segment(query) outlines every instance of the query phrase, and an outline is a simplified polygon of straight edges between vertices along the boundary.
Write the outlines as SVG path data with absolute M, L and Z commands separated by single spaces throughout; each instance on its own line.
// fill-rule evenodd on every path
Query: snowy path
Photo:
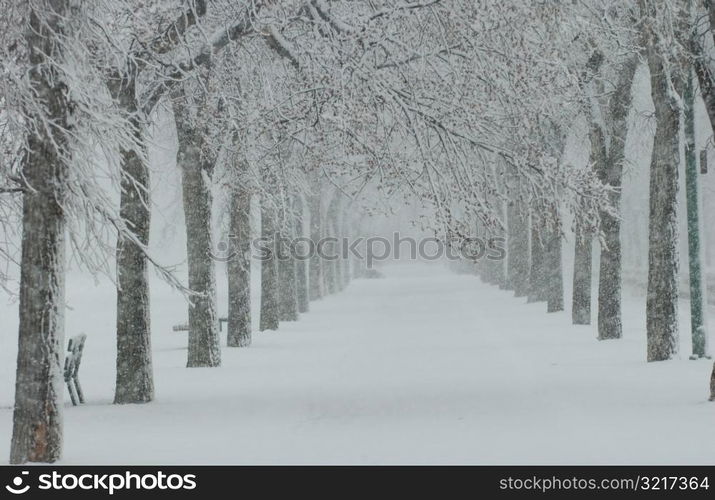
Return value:
M 643 308 L 634 304 L 625 314 L 626 339 L 599 343 L 591 327 L 572 327 L 566 313 L 546 315 L 543 304 L 527 304 L 470 276 L 458 276 L 437 265 L 395 265 L 386 269 L 387 279 L 354 281 L 345 292 L 312 304 L 312 311 L 295 324 L 283 324 L 279 333 L 254 333 L 254 345 L 248 350 L 225 349 L 222 369 L 185 369 L 185 334 L 155 333 L 156 402 L 145 406 L 114 406 L 110 403 L 112 375 L 106 363 L 89 365 L 85 376 L 90 405 L 66 409 L 66 463 L 664 463 L 715 462 L 715 404 L 706 403 L 709 363 L 684 360 L 649 365 L 644 362 Z M 0 458 L 8 457 L 11 410 L 0 408 Z M 4 404 L 11 395 L 0 394 Z

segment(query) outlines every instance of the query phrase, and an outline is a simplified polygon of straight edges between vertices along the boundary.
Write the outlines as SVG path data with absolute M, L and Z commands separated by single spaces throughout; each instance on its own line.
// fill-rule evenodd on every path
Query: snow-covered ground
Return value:
M 683 338 L 680 361 L 645 363 L 644 298 L 628 294 L 625 299 L 624 340 L 597 342 L 594 327 L 572 327 L 569 313 L 546 314 L 544 304 L 528 304 L 471 276 L 453 274 L 441 265 L 398 264 L 387 267 L 385 280 L 355 280 L 345 292 L 311 304 L 312 310 L 295 323 L 284 323 L 277 333 L 256 333 L 250 349 L 223 349 L 223 367 L 211 369 L 186 369 L 186 333 L 173 333 L 170 325 L 185 321 L 185 306 L 180 297 L 155 284 L 152 296 L 152 318 L 157 401 L 141 406 L 112 406 L 114 369 L 114 290 L 75 278 L 68 289 L 67 335 L 86 332 L 89 336 L 80 376 L 89 403 L 79 407 L 66 406 L 64 463 L 198 464 L 203 463 L 260 464 L 310 463 L 329 464 L 415 463 L 540 464 L 715 463 L 715 404 L 707 402 L 710 361 L 689 361 L 688 310 L 681 306 Z M 0 313 L 0 461 L 7 461 L 11 430 L 16 324 L 14 309 L 3 302 Z

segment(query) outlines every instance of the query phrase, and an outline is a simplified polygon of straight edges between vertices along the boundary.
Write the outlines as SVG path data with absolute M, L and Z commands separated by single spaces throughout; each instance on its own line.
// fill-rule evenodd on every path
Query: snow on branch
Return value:
M 369 20 L 372 21 L 389 15 L 395 12 L 400 11 L 405 11 L 426 8 L 439 4 L 443 0 L 433 0 L 429 2 L 412 2 L 414 3 L 407 2 L 395 5 L 391 7 L 382 9 L 376 12 L 370 16 Z
M 298 57 L 292 50 L 289 43 L 276 28 L 275 26 L 269 25 L 264 32 L 264 36 L 268 45 L 279 54 L 278 55 L 288 60 L 295 69 L 300 69 L 300 65 Z
M 149 43 L 147 48 L 152 52 L 158 54 L 165 54 L 174 49 L 180 43 L 183 36 L 187 30 L 196 24 L 199 18 L 205 15 L 207 11 L 207 0 L 195 0 L 192 4 L 190 9 L 180 15 L 176 20 L 172 22 L 164 32 L 157 36 Z
M 197 68 L 208 64 L 214 56 L 231 43 L 252 34 L 256 34 L 256 16 L 262 4 L 258 2 L 255 6 L 251 5 L 246 9 L 242 18 L 226 29 L 222 29 L 213 35 L 209 41 L 199 50 L 197 55 L 178 63 L 171 65 L 155 87 L 149 91 L 143 100 L 144 114 L 149 115 L 161 98 L 180 82 L 191 72 Z
M 329 6 L 326 4 L 325 0 L 311 0 L 310 7 L 312 7 L 311 11 L 317 13 L 319 17 L 326 21 L 336 32 L 343 33 L 353 34 L 359 32 L 356 28 L 342 21 L 331 14 Z

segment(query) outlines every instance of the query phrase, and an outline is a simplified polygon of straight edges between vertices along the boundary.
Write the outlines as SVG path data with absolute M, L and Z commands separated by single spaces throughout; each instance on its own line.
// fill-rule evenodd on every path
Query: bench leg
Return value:
M 82 389 L 77 376 L 76 375 L 73 379 L 73 380 L 78 398 L 80 403 L 85 403 L 85 401 Z
M 70 396 L 71 401 L 74 407 L 78 405 L 77 395 L 75 394 L 75 390 L 73 386 L 72 379 L 68 380 L 67 381 L 67 385 Z

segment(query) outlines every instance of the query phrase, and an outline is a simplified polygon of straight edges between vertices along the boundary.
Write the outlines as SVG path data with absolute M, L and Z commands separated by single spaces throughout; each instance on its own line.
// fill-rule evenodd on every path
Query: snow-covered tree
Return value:
M 672 48 L 678 46 L 678 35 L 687 21 L 687 2 L 650 2 L 642 1 L 644 39 L 651 81 L 651 93 L 655 109 L 656 129 L 651 162 L 650 187 L 649 259 L 647 313 L 648 361 L 657 361 L 670 359 L 677 353 L 679 340 L 678 309 L 678 263 L 677 242 L 678 230 L 676 217 L 678 185 L 678 168 L 680 157 L 680 127 L 681 99 L 684 81 L 681 59 Z

